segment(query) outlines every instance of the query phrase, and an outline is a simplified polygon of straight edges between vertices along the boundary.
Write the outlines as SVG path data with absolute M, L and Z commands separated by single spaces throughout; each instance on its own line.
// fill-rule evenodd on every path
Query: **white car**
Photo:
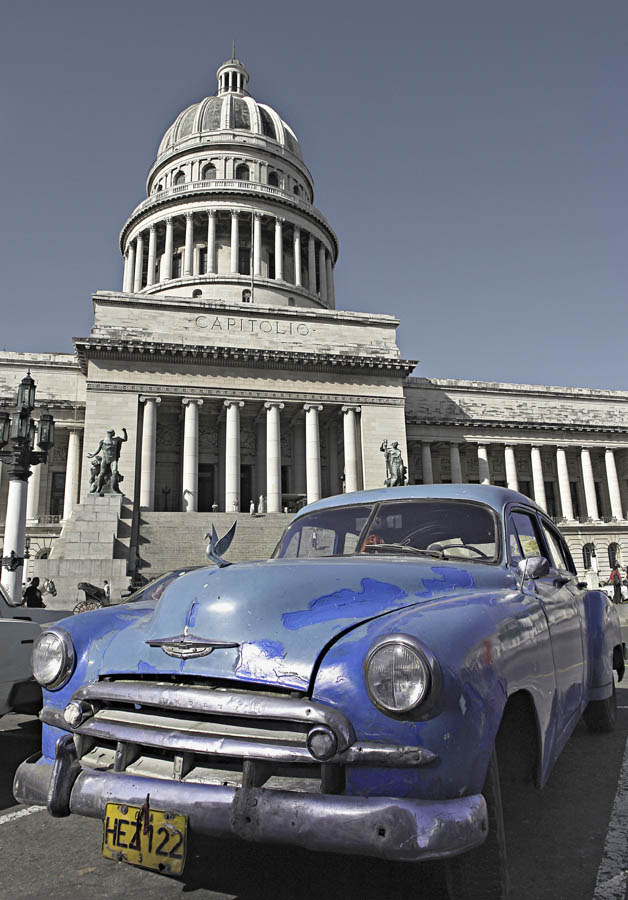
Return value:
M 13 711 L 26 712 L 36 711 L 41 704 L 41 688 L 33 678 L 31 662 L 32 651 L 34 642 L 44 627 L 71 614 L 71 610 L 50 610 L 46 608 L 28 608 L 21 605 L 12 604 L 4 588 L 0 584 L 0 716 Z

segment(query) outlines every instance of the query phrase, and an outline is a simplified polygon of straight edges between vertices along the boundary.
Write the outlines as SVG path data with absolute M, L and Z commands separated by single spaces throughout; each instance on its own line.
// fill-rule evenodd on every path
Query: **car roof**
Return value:
M 471 484 L 456 484 L 412 485 L 359 491 L 328 497 L 305 506 L 296 514 L 295 519 L 307 513 L 336 507 L 366 503 L 420 499 L 454 499 L 479 502 L 488 505 L 499 513 L 509 503 L 525 504 L 543 513 L 543 510 L 529 498 L 518 492 L 506 488 L 489 485 Z

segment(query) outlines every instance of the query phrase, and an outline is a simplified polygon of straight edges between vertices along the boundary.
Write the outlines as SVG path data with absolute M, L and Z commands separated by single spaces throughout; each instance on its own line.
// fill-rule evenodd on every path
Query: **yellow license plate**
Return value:
M 105 812 L 102 851 L 104 857 L 118 861 L 122 861 L 171 875 L 181 875 L 184 867 L 187 845 L 187 817 L 153 809 L 148 810 L 148 823 L 145 822 L 146 814 L 142 808 L 120 804 L 107 803 Z

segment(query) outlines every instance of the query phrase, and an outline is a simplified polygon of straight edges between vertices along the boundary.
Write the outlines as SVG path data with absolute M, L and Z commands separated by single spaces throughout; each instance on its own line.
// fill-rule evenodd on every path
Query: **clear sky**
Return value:
M 251 74 L 250 93 L 273 107 L 293 126 L 316 184 L 315 201 L 341 239 L 335 291 L 339 308 L 394 313 L 400 318 L 399 341 L 404 357 L 420 359 L 417 376 L 628 389 L 628 287 L 627 166 L 628 4 L 623 0 L 418 0 L 414 2 L 241 0 L 232 4 L 198 0 L 2 0 L 0 46 L 0 258 L 2 310 L 0 349 L 71 352 L 71 338 L 90 331 L 94 290 L 121 290 L 122 268 L 117 241 L 121 225 L 144 194 L 145 177 L 162 134 L 184 107 L 216 91 L 215 70 L 231 53 L 231 41 Z

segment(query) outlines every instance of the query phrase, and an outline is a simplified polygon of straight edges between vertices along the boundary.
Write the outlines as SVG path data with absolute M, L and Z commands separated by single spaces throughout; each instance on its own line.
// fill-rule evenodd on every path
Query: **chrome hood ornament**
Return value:
M 182 659 L 195 658 L 207 656 L 217 649 L 230 649 L 240 647 L 239 643 L 202 638 L 191 635 L 186 632 L 182 634 L 171 637 L 145 641 L 149 646 L 161 648 L 169 656 Z
M 207 557 L 219 567 L 225 567 L 233 564 L 221 558 L 221 554 L 225 553 L 231 545 L 236 529 L 237 521 L 234 522 L 230 529 L 222 538 L 218 539 L 213 523 L 211 525 L 211 535 L 208 531 L 204 536 L 205 540 L 209 539 L 209 543 L 206 549 Z

